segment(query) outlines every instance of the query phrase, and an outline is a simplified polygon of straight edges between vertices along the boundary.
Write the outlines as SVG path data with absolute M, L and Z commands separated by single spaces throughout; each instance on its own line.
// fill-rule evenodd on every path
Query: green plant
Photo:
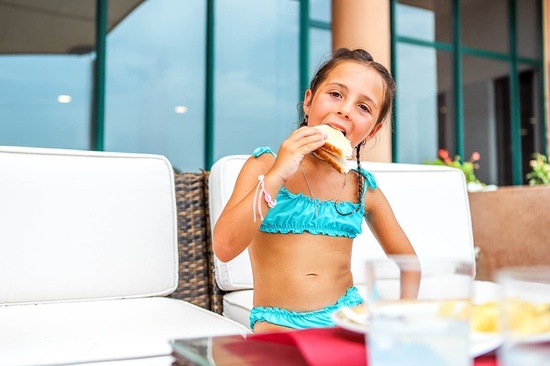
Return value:
M 454 159 L 451 159 L 448 151 L 444 149 L 440 149 L 438 152 L 438 158 L 434 161 L 423 162 L 424 164 L 435 165 L 443 165 L 453 167 L 459 169 L 464 173 L 467 183 L 477 183 L 483 185 L 483 183 L 478 180 L 475 174 L 475 169 L 479 169 L 479 164 L 476 163 L 480 160 L 480 154 L 477 152 L 473 152 L 469 160 L 464 162 L 459 155 L 455 155 Z
M 550 165 L 548 164 L 548 160 L 546 156 L 539 153 L 535 153 L 532 160 L 530 160 L 529 164 L 531 168 L 530 172 L 526 174 L 526 178 L 530 186 L 537 185 L 546 185 L 550 184 Z

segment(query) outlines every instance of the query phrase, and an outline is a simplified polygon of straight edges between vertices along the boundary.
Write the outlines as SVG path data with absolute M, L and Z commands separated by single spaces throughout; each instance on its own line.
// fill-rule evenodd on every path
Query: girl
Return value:
M 334 326 L 330 314 L 340 307 L 360 305 L 363 301 L 353 284 L 351 269 L 352 239 L 360 233 L 363 216 L 386 254 L 415 254 L 411 244 L 397 221 L 389 204 L 372 174 L 360 167 L 360 148 L 377 134 L 390 111 L 395 87 L 394 81 L 385 67 L 374 61 L 369 53 L 361 49 L 338 49 L 318 70 L 305 93 L 303 105 L 304 119 L 301 127 L 291 133 L 275 153 L 268 148 L 258 148 L 244 165 L 238 177 L 233 193 L 214 228 L 213 245 L 216 256 L 222 261 L 230 261 L 248 247 L 252 267 L 254 282 L 254 306 L 250 315 L 250 324 L 254 332 L 263 332 L 314 327 Z M 314 156 L 312 152 L 323 145 L 327 136 L 312 126 L 327 124 L 341 131 L 355 148 L 358 169 L 341 174 L 325 161 Z

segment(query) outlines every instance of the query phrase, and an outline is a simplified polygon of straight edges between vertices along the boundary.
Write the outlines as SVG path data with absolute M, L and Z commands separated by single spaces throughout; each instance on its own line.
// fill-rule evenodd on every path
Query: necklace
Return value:
M 301 168 L 306 184 L 311 195 L 316 205 L 315 214 L 316 218 L 318 216 L 318 212 L 321 201 L 315 197 L 305 171 L 305 169 L 303 165 L 303 162 L 300 163 Z M 346 186 L 347 182 L 347 174 L 345 174 L 344 182 L 342 188 L 338 191 L 336 195 L 328 200 L 326 201 L 334 201 L 343 191 Z

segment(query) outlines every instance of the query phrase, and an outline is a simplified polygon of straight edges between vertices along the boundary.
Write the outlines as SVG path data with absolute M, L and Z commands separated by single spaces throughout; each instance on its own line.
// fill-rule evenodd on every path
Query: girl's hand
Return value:
M 305 156 L 324 145 L 327 135 L 315 128 L 304 126 L 292 132 L 292 134 L 281 144 L 277 154 L 277 157 L 270 171 L 272 173 L 276 175 L 285 183 L 298 169 Z

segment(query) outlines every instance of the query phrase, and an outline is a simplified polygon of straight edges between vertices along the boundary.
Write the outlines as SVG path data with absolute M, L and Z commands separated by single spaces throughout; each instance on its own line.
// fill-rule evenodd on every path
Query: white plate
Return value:
M 518 339 L 518 342 L 523 343 L 530 343 L 528 344 L 537 343 L 545 343 L 550 342 L 550 332 L 545 332 L 547 333 L 536 334 L 523 337 Z
M 368 330 L 368 315 L 366 311 L 361 304 L 360 305 L 352 308 L 347 307 L 343 307 L 334 312 L 331 317 L 335 324 L 340 327 L 353 332 L 360 333 L 366 333 Z
M 350 308 L 341 308 L 332 314 L 332 319 L 337 326 L 356 333 L 368 334 L 368 317 L 366 312 L 362 306 Z M 472 332 L 471 336 L 472 342 L 470 349 L 470 355 L 474 358 L 494 350 L 500 346 L 502 342 L 501 337 L 495 333 Z

